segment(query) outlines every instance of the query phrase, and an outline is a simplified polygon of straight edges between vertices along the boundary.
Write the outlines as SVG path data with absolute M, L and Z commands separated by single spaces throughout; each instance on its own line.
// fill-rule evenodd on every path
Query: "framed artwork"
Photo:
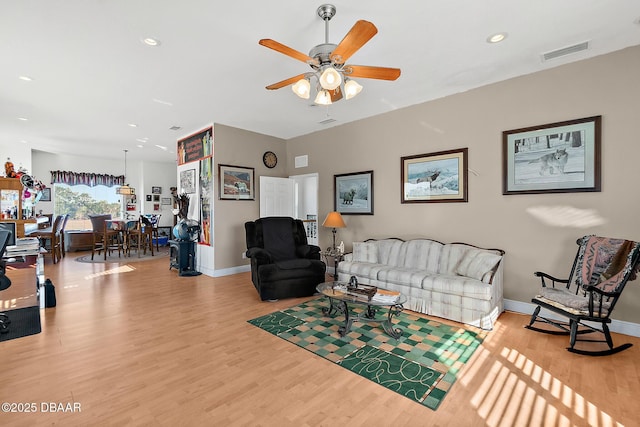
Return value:
M 160 204 L 158 203 L 154 203 L 154 211 L 156 211 L 160 210 Z
M 39 201 L 51 201 L 51 188 L 47 187 L 47 188 L 42 189 L 42 195 Z
M 187 169 L 189 170 L 184 170 L 180 172 L 180 185 L 181 191 L 185 193 L 190 194 L 195 192 L 195 169 Z
M 218 166 L 219 188 L 219 199 L 224 200 L 255 200 L 254 168 L 219 164 Z
M 171 198 L 163 198 L 165 197 L 161 198 L 161 204 L 164 205 L 171 205 Z
M 160 195 L 156 194 L 154 194 L 153 197 L 153 201 L 156 202 L 160 202 Z
M 147 202 L 151 202 L 152 200 L 152 195 L 146 195 L 146 200 Z
M 601 187 L 601 116 L 590 117 L 507 131 L 503 131 L 503 195 L 577 192 L 599 192 Z
M 161 194 L 162 192 L 161 187 L 157 187 L 153 186 L 152 189 L 152 194 Z
M 468 148 L 459 149 L 401 157 L 401 203 L 462 202 L 468 202 Z
M 334 175 L 334 210 L 344 215 L 352 214 L 373 215 L 373 171 L 364 171 L 360 172 Z

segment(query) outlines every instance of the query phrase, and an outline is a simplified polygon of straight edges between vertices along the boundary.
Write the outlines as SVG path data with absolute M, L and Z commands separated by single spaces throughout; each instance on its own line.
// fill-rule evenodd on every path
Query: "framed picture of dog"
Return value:
M 467 158 L 468 148 L 459 149 L 407 156 L 401 158 L 401 203 L 464 202 L 468 202 L 468 163 Z
M 373 215 L 374 211 L 373 198 L 374 193 L 373 186 L 373 171 L 358 172 L 334 175 L 334 210 L 344 215 Z
M 503 195 L 517 194 L 561 193 L 570 192 L 599 192 L 601 187 L 601 116 L 590 117 L 506 131 L 503 132 Z

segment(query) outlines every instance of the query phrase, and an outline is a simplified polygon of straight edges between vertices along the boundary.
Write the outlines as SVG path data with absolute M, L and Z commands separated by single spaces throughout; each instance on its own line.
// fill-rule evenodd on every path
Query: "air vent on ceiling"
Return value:
M 179 130 L 180 128 L 181 130 L 181 126 L 177 126 L 175 125 L 173 126 L 172 126 L 168 129 L 175 131 Z
M 560 57 L 586 50 L 589 48 L 589 40 L 584 42 L 552 51 L 548 52 L 542 54 L 543 61 L 546 61 Z
M 330 117 L 327 118 L 318 122 L 319 124 L 326 125 L 330 123 L 332 123 L 336 121 L 336 120 Z

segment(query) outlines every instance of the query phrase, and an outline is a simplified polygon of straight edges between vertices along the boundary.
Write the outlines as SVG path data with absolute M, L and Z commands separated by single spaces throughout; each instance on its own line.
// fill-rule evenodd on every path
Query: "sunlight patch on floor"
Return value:
M 112 269 L 106 270 L 102 272 L 92 274 L 84 277 L 85 280 L 90 280 L 98 277 L 115 274 L 126 273 L 130 272 L 135 271 L 135 268 L 130 265 L 126 264 Z
M 495 360 L 489 369 L 484 367 L 482 374 L 480 370 L 491 354 L 485 349 L 477 357 L 462 381 L 467 383 L 476 375 L 484 375 L 485 379 L 479 387 L 470 402 L 490 427 L 499 426 L 532 425 L 561 427 L 574 425 L 570 419 L 562 413 L 562 407 L 567 408 L 584 421 L 584 425 L 596 427 L 624 427 L 621 423 L 615 421 L 606 413 L 577 393 L 570 387 L 541 368 L 525 356 L 514 349 L 503 348 L 500 355 L 504 360 Z M 538 390 L 523 379 L 525 376 L 538 385 Z M 548 393 L 553 401 L 549 401 L 543 396 Z

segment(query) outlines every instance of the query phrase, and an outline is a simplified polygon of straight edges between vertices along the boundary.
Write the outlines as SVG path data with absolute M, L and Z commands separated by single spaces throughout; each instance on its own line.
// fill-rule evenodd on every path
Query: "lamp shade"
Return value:
M 328 105 L 332 104 L 331 98 L 327 90 L 320 90 L 322 91 L 318 91 L 318 93 L 314 101 L 316 104 L 323 105 Z
M 350 79 L 345 83 L 345 97 L 347 100 L 352 98 L 354 97 L 361 92 L 362 88 L 362 86 L 355 81 Z
M 129 184 L 124 184 L 124 185 L 118 188 L 116 192 L 117 194 L 124 195 L 131 195 L 135 194 L 135 190 L 128 185 Z
M 336 211 L 331 211 L 326 217 L 323 223 L 323 227 L 334 228 L 345 228 L 346 226 L 340 213 Z
M 328 66 L 322 73 L 319 80 L 320 84 L 323 89 L 329 90 L 333 90 L 340 86 L 342 82 L 342 78 L 340 74 L 332 66 Z
M 293 92 L 299 97 L 304 99 L 308 99 L 310 96 L 310 83 L 308 79 L 304 78 L 299 80 L 292 86 L 292 88 Z

